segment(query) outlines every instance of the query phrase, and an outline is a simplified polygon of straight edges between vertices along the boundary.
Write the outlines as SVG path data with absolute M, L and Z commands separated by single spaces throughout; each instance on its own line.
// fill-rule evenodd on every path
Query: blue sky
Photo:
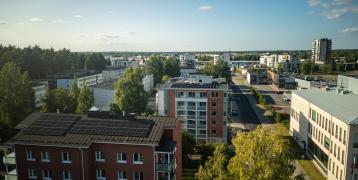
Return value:
M 74 51 L 176 51 L 257 50 L 279 50 L 310 49 L 312 40 L 321 37 L 327 37 L 333 39 L 333 49 L 350 48 L 358 48 L 358 0 L 204 0 L 107 0 L 103 1 L 89 0 L 0 0 L 0 44 L 12 44 L 20 47 L 37 44 L 45 48 L 52 47 L 56 49 L 63 48 L 69 48 Z

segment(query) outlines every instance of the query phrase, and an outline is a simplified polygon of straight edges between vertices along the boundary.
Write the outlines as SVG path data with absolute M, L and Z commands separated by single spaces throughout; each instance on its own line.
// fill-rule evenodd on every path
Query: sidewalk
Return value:
M 251 93 L 245 93 L 250 105 L 254 111 L 262 126 L 262 127 L 272 129 L 270 130 L 274 130 L 276 129 L 271 120 L 264 116 L 264 110 L 259 107 L 255 99 Z M 310 177 L 308 176 L 303 168 L 297 160 L 295 160 L 295 170 L 293 174 L 293 177 L 298 176 L 296 175 L 304 174 L 304 178 L 307 180 L 310 180 Z M 240 90 L 241 89 L 241 85 L 239 83 L 236 79 L 233 79 L 233 81 L 236 85 L 240 86 Z

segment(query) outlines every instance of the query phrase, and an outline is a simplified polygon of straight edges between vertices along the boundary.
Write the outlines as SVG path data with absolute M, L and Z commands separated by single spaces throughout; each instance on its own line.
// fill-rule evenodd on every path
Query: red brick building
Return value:
M 16 127 L 22 130 L 6 143 L 14 148 L 16 159 L 16 170 L 18 179 L 47 179 L 86 180 L 139 179 L 152 180 L 161 179 L 165 180 L 174 179 L 181 179 L 181 126 L 180 121 L 174 118 L 164 117 L 111 117 L 79 115 L 75 114 L 64 114 L 34 113 L 28 117 Z

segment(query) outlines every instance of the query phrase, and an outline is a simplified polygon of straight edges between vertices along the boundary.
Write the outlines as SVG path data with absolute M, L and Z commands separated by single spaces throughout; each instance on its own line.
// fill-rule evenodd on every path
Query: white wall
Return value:
M 110 104 L 114 102 L 114 95 L 115 91 L 114 90 L 98 88 L 92 88 L 93 92 L 94 100 L 94 106 L 98 108 L 103 111 L 108 111 L 110 108 Z

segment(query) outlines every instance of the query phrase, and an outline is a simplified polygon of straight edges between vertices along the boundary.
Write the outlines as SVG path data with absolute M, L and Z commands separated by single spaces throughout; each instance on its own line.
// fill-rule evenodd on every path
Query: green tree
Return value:
M 78 113 L 84 113 L 88 111 L 93 105 L 94 103 L 94 99 L 92 90 L 85 84 L 84 84 L 80 91 L 78 98 L 78 103 L 76 111 Z
M 314 63 L 312 61 L 308 61 L 306 62 L 301 64 L 301 65 L 300 69 L 302 74 L 309 74 L 313 73 L 314 69 Z
M 227 166 L 228 162 L 227 149 L 225 145 L 224 144 L 220 144 L 215 147 L 215 151 L 213 152 L 213 156 L 209 157 L 209 160 L 205 162 L 205 166 L 200 165 L 199 170 L 195 175 L 196 178 L 200 180 L 210 180 L 214 179 L 219 180 L 227 179 L 228 177 Z
M 15 63 L 10 62 L 5 64 L 0 71 L 0 123 L 5 127 L 13 128 L 15 126 L 27 116 L 34 111 L 34 91 L 33 91 L 30 78 L 26 72 L 22 74 L 19 67 L 17 67 Z
M 159 56 L 152 56 L 148 62 L 146 66 L 146 70 L 145 70 L 147 74 L 153 74 L 154 84 L 155 85 L 161 82 L 163 74 L 164 69 L 163 68 L 163 62 L 161 57 Z
M 165 74 L 162 78 L 162 83 L 166 83 L 170 78 L 170 76 L 166 75 Z
M 144 75 L 144 73 L 138 68 L 130 68 L 125 71 L 124 77 L 118 80 L 115 85 L 115 103 L 117 104 L 121 111 L 125 113 L 125 114 L 134 113 L 140 114 L 145 111 L 148 99 L 146 91 L 145 91 L 141 81 Z
M 70 108 L 72 104 L 72 99 L 69 95 L 67 91 L 61 88 L 57 88 L 47 92 L 47 94 L 41 100 L 44 104 L 43 108 L 42 106 L 42 111 L 45 112 L 57 112 L 57 110 L 64 113 L 73 112 Z
M 71 88 L 69 94 L 69 95 L 71 99 L 71 103 L 70 108 L 69 106 L 71 112 L 75 112 L 77 108 L 78 104 L 78 98 L 80 93 L 80 89 L 78 88 L 77 79 L 75 79 L 72 83 Z
M 170 58 L 166 60 L 165 59 L 163 67 L 164 73 L 163 75 L 168 75 L 170 77 L 176 77 L 180 76 L 180 66 L 179 61 L 173 58 Z
M 215 64 L 212 60 L 211 62 L 207 63 L 204 68 L 204 73 L 207 75 L 213 76 L 215 78 L 225 78 L 226 80 L 230 80 L 231 78 L 231 74 L 230 69 L 227 63 L 223 61 L 219 61 Z
M 289 141 L 278 134 L 278 133 L 271 130 L 260 127 L 255 130 L 248 133 L 239 133 L 232 142 L 235 147 L 235 156 L 229 160 L 228 170 L 231 177 L 236 179 L 247 180 L 255 179 L 260 180 L 270 179 L 281 180 L 289 179 L 293 173 L 295 168 L 293 159 L 290 150 Z
M 190 166 L 191 161 L 190 158 L 191 154 L 195 153 L 194 152 L 194 149 L 196 144 L 195 140 L 191 135 L 186 132 L 188 131 L 182 131 L 182 150 L 183 160 L 182 162 L 184 166 Z

